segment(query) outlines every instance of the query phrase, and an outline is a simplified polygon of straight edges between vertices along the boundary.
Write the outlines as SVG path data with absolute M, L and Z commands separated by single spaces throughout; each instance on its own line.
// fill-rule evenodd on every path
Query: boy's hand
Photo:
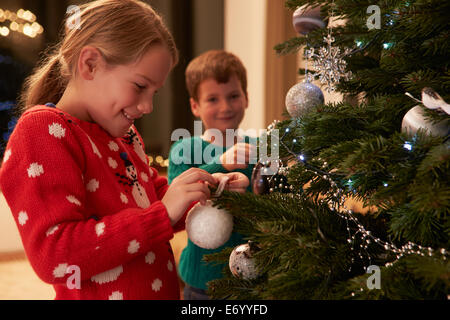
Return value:
M 230 148 L 224 153 L 219 158 L 222 165 L 225 169 L 229 171 L 233 171 L 237 169 L 246 169 L 251 159 L 251 155 L 255 154 L 256 148 L 254 145 L 246 143 L 238 143 Z
M 165 206 L 172 224 L 173 225 L 181 218 L 191 203 L 195 201 L 200 201 L 201 204 L 205 204 L 206 200 L 210 198 L 210 191 L 207 184 L 215 185 L 217 182 L 213 176 L 204 170 L 197 168 L 190 168 L 174 179 L 165 194 L 161 201 Z
M 229 179 L 226 185 L 225 184 L 225 189 L 231 191 L 242 193 L 245 193 L 246 189 L 247 188 L 249 184 L 249 180 L 245 174 L 238 172 L 233 172 L 229 173 L 215 173 L 211 175 L 216 179 L 216 184 L 219 184 L 222 178 L 222 177 L 227 176 Z

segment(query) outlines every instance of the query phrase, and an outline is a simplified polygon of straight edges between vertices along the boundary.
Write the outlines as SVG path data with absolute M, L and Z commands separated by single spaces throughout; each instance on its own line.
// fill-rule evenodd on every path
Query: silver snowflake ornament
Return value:
M 316 72 L 312 75 L 308 74 L 306 81 L 312 81 L 314 77 L 318 77 L 321 83 L 326 85 L 325 90 L 329 93 L 335 91 L 335 85 L 342 79 L 349 80 L 352 74 L 350 71 L 346 72 L 346 62 L 343 58 L 351 53 L 353 49 L 346 48 L 342 54 L 340 48 L 332 46 L 332 43 L 336 40 L 329 33 L 328 36 L 323 38 L 327 45 L 326 47 L 321 47 L 316 54 L 314 48 L 305 51 L 305 57 L 308 59 L 313 59 L 313 66 Z

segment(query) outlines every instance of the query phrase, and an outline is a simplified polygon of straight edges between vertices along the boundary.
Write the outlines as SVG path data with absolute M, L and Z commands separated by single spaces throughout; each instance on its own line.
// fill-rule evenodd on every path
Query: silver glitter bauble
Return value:
M 408 111 L 405 115 L 402 122 L 402 132 L 406 132 L 410 134 L 415 134 L 420 129 L 424 129 L 432 135 L 437 136 L 443 137 L 449 134 L 449 126 L 447 121 L 443 121 L 438 123 L 433 123 L 425 118 L 423 107 L 418 105 Z
M 254 252 L 254 247 L 251 243 L 247 243 L 235 247 L 230 255 L 229 262 L 229 266 L 230 270 L 234 276 L 242 279 L 249 280 L 257 278 L 259 275 L 253 256 Z
M 230 238 L 233 228 L 233 216 L 223 209 L 219 209 L 213 206 L 211 201 L 207 200 L 206 205 L 202 205 L 198 203 L 190 210 L 186 219 L 186 231 L 189 238 L 193 243 L 202 248 L 207 249 L 215 249 L 225 244 Z
M 292 19 L 294 28 L 296 32 L 303 35 L 307 35 L 310 32 L 318 28 L 323 28 L 328 25 L 328 20 L 321 16 L 320 7 L 310 7 L 309 5 L 305 5 L 296 9 L 293 15 Z
M 304 115 L 310 111 L 313 108 L 324 103 L 324 97 L 323 93 L 320 88 L 313 84 L 309 82 L 302 82 L 297 84 L 290 88 L 286 96 L 285 102 L 287 110 L 289 114 L 292 118 L 296 118 Z

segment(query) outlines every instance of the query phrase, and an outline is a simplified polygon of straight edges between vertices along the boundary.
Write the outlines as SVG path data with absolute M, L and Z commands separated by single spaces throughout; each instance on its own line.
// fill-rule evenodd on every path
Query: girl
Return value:
M 159 16 L 145 3 L 135 0 L 100 0 L 83 5 L 79 19 L 80 25 L 74 28 L 67 28 L 56 53 L 48 58 L 27 81 L 21 100 L 24 111 L 7 145 L 0 174 L 0 186 L 15 218 L 30 263 L 40 278 L 54 286 L 57 299 L 179 299 L 179 289 L 174 259 L 169 242 L 175 232 L 184 228 L 185 214 L 194 201 L 206 202 L 210 195 L 208 185 L 216 185 L 220 177 L 198 169 L 189 170 L 177 177 L 168 188 L 166 178 L 160 177 L 155 169 L 149 168 L 142 139 L 133 124 L 134 120 L 152 111 L 152 97 L 163 84 L 178 58 L 175 43 Z M 229 190 L 244 192 L 249 180 L 245 176 L 234 173 L 230 177 Z

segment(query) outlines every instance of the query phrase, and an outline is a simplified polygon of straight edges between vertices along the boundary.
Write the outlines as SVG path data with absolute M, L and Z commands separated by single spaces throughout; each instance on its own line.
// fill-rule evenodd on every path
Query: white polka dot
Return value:
M 43 166 L 37 163 L 32 163 L 28 169 L 27 168 L 28 175 L 30 178 L 34 178 L 39 176 L 44 173 L 44 171 Z
M 9 159 L 11 155 L 11 149 L 9 149 L 5 151 L 4 155 L 3 164 L 7 162 Z
M 117 161 L 110 157 L 108 158 L 108 162 L 109 166 L 113 169 L 116 169 L 118 165 Z
M 173 271 L 173 263 L 169 260 L 167 264 L 167 267 L 169 271 Z
M 25 225 L 28 219 L 28 216 L 26 212 L 22 211 L 20 213 L 19 211 L 18 218 L 19 224 L 23 226 L 24 225 Z
M 150 177 L 153 177 L 154 172 L 153 171 L 151 167 L 149 171 L 150 173 Z
M 95 250 L 99 250 L 100 248 L 100 246 L 97 246 L 95 249 Z
M 150 253 L 149 251 L 145 257 L 145 262 L 149 264 L 153 264 L 155 260 L 156 257 L 154 252 L 150 251 Z
M 65 133 L 66 129 L 61 126 L 61 125 L 57 123 L 53 123 L 52 125 L 49 125 L 49 134 L 59 139 L 60 139 L 63 137 L 65 137 Z
M 60 278 L 65 276 L 67 268 L 68 268 L 68 264 L 66 263 L 61 263 L 63 264 L 59 264 L 53 271 L 53 276 L 56 278 Z
M 99 181 L 95 179 L 91 179 L 86 186 L 86 189 L 91 192 L 95 192 L 99 187 Z
M 81 202 L 74 196 L 72 195 L 68 195 L 66 198 L 69 202 L 79 206 L 81 206 Z
M 123 295 L 122 293 L 118 291 L 114 291 L 109 297 L 109 300 L 123 300 Z
M 123 266 L 121 265 L 115 268 L 104 272 L 93 276 L 91 277 L 91 281 L 100 284 L 102 284 L 110 282 L 117 280 L 117 279 L 123 271 Z
M 94 154 L 95 154 L 100 158 L 102 158 L 102 156 L 99 151 L 95 144 L 94 143 L 89 136 L 87 136 L 91 144 Z
M 116 151 L 116 153 L 119 149 L 119 146 L 114 141 L 110 141 L 108 145 L 108 146 L 111 151 Z
M 99 236 L 103 234 L 104 233 L 105 225 L 103 222 L 101 222 L 95 225 L 95 229 L 97 236 Z
M 128 246 L 128 253 L 132 254 L 136 253 L 139 249 L 140 245 L 138 241 L 137 240 L 134 240 L 130 241 L 130 242 Z
M 128 203 L 128 199 L 126 195 L 122 193 L 121 192 L 120 197 L 122 202 L 126 204 Z
M 56 225 L 51 227 L 47 230 L 46 235 L 47 236 L 52 235 L 59 227 L 59 225 Z
M 156 292 L 160 290 L 162 286 L 162 281 L 158 278 L 154 280 L 152 284 L 152 289 Z
M 144 182 L 148 182 L 149 178 L 147 174 L 143 172 L 141 172 L 141 177 Z

